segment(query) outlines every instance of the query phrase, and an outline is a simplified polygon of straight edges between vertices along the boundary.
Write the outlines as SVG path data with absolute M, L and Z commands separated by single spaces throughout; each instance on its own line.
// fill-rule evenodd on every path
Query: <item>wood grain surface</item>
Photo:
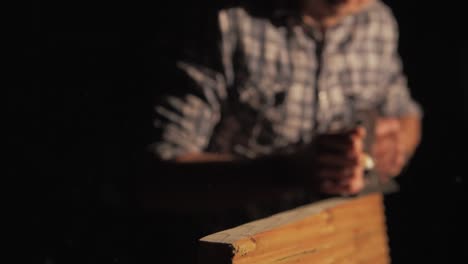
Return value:
M 237 264 L 296 263 L 390 263 L 389 253 L 382 196 L 377 193 L 355 198 L 332 198 L 291 210 L 204 237 L 199 242 L 199 263 L 208 264 L 216 264 L 233 263 Z

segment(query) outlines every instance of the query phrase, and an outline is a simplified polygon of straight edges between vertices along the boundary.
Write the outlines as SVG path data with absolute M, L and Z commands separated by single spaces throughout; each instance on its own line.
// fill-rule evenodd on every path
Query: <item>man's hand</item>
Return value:
M 377 120 L 375 128 L 375 136 L 374 143 L 372 147 L 372 155 L 376 165 L 376 169 L 383 183 L 386 182 L 393 177 L 398 175 L 401 171 L 406 163 L 408 153 L 405 142 L 404 135 L 400 120 L 395 118 L 382 118 Z
M 365 129 L 361 127 L 355 129 L 346 133 L 319 136 L 316 141 L 315 160 L 317 172 L 316 174 L 319 189 L 322 193 L 344 195 L 355 194 L 362 190 L 364 186 L 364 173 L 363 162 Z

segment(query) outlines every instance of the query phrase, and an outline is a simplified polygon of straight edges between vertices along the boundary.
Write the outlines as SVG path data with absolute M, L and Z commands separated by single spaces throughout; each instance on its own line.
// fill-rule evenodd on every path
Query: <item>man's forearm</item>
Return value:
M 299 188 L 304 185 L 291 174 L 291 158 L 280 156 L 267 157 L 251 160 L 240 160 L 228 155 L 222 155 L 206 153 L 201 153 L 182 156 L 172 161 L 149 161 L 149 167 L 138 181 L 137 186 L 137 196 L 144 207 L 153 208 L 175 208 L 184 209 L 205 207 L 210 208 L 218 208 L 237 207 L 253 201 L 266 201 L 276 198 L 279 194 Z
M 233 162 L 236 160 L 235 156 L 231 155 L 232 154 L 212 153 L 207 153 L 203 152 L 205 153 L 193 153 L 187 154 L 177 157 L 174 161 L 179 164 L 201 163 L 216 162 Z
M 293 157 L 290 155 L 282 155 L 268 156 L 255 159 L 241 159 L 229 154 L 207 153 L 193 153 L 180 156 L 171 161 L 159 161 L 154 166 L 155 170 L 161 183 L 168 184 L 174 183 L 180 185 L 237 185 L 241 186 L 250 185 L 267 188 L 273 185 L 286 185 L 292 183 L 296 177 L 294 169 Z

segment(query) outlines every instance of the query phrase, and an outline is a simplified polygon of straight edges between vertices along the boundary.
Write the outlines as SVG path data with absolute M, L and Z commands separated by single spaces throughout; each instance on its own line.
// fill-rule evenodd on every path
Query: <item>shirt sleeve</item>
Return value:
M 384 24 L 382 32 L 383 46 L 383 66 L 384 64 L 383 74 L 384 98 L 380 108 L 381 115 L 388 117 L 395 117 L 416 116 L 420 118 L 422 117 L 423 113 L 421 106 L 413 99 L 407 84 L 407 80 L 405 75 L 403 72 L 401 59 L 398 53 L 398 26 L 396 21 L 391 12 L 388 9 L 382 20 Z
M 223 104 L 227 97 L 227 90 L 233 79 L 233 73 L 231 59 L 235 43 L 235 33 L 230 21 L 232 14 L 227 10 L 223 10 L 218 13 L 215 25 L 215 33 L 211 43 L 203 43 L 191 49 L 191 53 L 176 63 L 176 80 L 170 81 L 176 86 L 158 100 L 154 108 L 155 112 L 154 125 L 156 132 L 156 140 L 149 146 L 149 150 L 154 153 L 158 159 L 167 160 L 173 159 L 184 154 L 204 152 L 210 142 L 214 129 L 220 120 L 222 113 Z

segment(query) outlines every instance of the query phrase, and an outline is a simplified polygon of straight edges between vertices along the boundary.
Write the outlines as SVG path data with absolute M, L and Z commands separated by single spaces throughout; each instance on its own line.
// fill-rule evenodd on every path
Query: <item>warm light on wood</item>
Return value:
M 377 264 L 390 262 L 382 197 L 379 193 L 356 198 L 336 198 L 325 200 L 240 226 L 204 237 L 200 240 L 199 259 L 199 264 L 222 264 L 226 263 L 243 264 L 256 264 L 277 263 L 281 264 L 294 263 L 368 263 Z

